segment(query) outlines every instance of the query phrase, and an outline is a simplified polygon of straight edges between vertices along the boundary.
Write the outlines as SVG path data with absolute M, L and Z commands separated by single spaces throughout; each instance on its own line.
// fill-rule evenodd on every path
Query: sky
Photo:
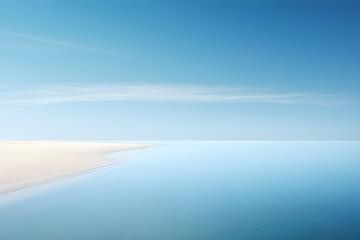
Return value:
M 280 0 L 141 0 L 118 1 L 72 0 L 47 1 L 43 0 L 0 0 L 0 140 L 356 140 L 360 140 L 360 3 L 354 0 L 296 0 L 292 1 Z

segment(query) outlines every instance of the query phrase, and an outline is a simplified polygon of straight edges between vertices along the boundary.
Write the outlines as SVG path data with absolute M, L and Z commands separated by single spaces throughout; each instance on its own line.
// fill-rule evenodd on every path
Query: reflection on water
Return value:
M 227 239 L 264 240 L 315 239 L 333 240 L 360 239 L 360 191 L 358 186 L 360 178 L 360 142 L 347 142 L 168 142 L 149 149 L 128 152 L 118 155 L 129 160 L 122 164 L 81 177 L 72 182 L 57 186 L 20 201 L 0 206 L 0 240 L 82 240 L 114 239 L 133 240 L 141 239 L 152 240 L 192 239 L 197 240 Z

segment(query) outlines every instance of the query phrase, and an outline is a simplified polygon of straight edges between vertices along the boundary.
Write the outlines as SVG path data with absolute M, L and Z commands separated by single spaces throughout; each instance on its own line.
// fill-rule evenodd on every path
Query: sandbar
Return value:
M 133 150 L 145 148 L 151 146 L 146 144 L 101 143 L 87 142 L 51 141 L 0 141 L 0 194 L 11 192 L 49 182 L 65 178 L 87 172 L 90 170 L 118 163 L 110 160 L 106 155 L 110 153 L 129 150 Z

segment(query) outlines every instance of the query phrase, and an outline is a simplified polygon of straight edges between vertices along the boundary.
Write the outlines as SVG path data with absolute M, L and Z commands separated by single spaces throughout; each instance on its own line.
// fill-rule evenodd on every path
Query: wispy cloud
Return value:
M 0 100 L 0 104 L 9 106 L 24 105 L 45 105 L 63 103 L 82 102 L 121 101 L 136 101 L 159 102 L 179 102 L 202 103 L 266 103 L 289 104 L 305 104 L 328 105 L 335 105 L 348 103 L 347 100 L 335 95 L 329 95 L 305 93 L 276 93 L 268 91 L 248 88 L 236 88 L 224 86 L 189 85 L 133 84 L 112 84 L 108 85 L 56 85 L 32 88 L 21 90 L 12 90 L 7 88 L 1 95 Z
M 10 48 L 26 50 L 38 50 L 53 51 L 54 49 L 50 47 L 39 46 L 34 44 L 30 44 L 18 42 L 13 41 L 11 42 L 1 41 L 0 43 L 0 47 L 6 48 Z
M 114 53 L 115 52 L 106 49 L 94 47 L 78 44 L 68 42 L 59 40 L 50 39 L 42 37 L 25 34 L 16 32 L 1 30 L 0 29 L 0 34 L 3 35 L 10 37 L 14 37 L 19 40 L 20 39 L 31 41 L 39 43 L 43 43 L 59 47 L 62 47 L 74 49 L 100 54 L 109 55 L 113 55 Z M 15 43 L 10 41 L 9 42 L 1 44 L 2 47 L 13 47 Z M 18 43 L 14 42 L 17 44 L 20 44 Z

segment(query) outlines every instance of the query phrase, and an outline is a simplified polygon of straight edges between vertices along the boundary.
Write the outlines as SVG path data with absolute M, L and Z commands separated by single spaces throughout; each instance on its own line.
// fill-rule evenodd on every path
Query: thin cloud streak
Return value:
M 54 51 L 54 48 L 38 46 L 36 45 L 23 43 L 15 42 L 0 42 L 0 47 L 6 48 L 10 48 L 26 50 L 41 50 L 50 51 Z
M 60 85 L 40 87 L 23 90 L 16 90 L 4 92 L 3 98 L 0 98 L 0 104 L 9 106 L 26 105 L 47 105 L 63 103 L 82 102 L 126 101 L 163 102 L 204 103 L 265 103 L 288 104 L 304 104 L 327 105 L 336 105 L 349 103 L 348 100 L 332 95 L 327 95 L 304 93 L 271 93 L 267 91 L 245 88 L 233 88 L 221 86 L 187 85 L 133 84 L 114 84 L 112 85 L 95 85 L 91 86 L 77 85 Z
M 114 53 L 115 52 L 106 49 L 91 47 L 83 45 L 62 41 L 50 39 L 45 38 L 31 35 L 14 32 L 2 30 L 0 30 L 0 34 L 4 35 L 11 36 L 28 40 L 36 41 L 37 42 L 41 42 L 57 46 L 76 49 L 89 52 L 107 55 L 113 55 Z

